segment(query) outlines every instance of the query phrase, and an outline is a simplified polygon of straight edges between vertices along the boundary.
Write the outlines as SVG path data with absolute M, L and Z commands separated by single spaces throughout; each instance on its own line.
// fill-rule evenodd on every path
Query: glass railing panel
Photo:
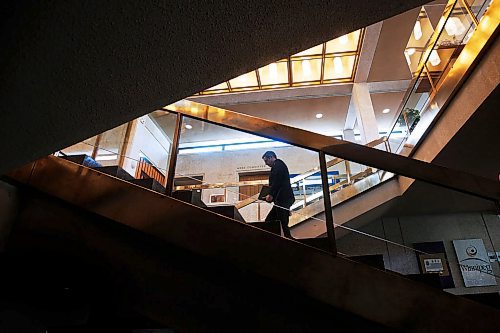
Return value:
M 95 159 L 97 161 L 103 166 L 109 166 L 116 165 L 119 163 L 121 152 L 127 129 L 128 124 L 124 124 L 103 133 L 99 135 L 99 137 Z
M 472 17 L 470 17 L 466 9 L 459 0 L 455 5 L 454 9 L 446 20 L 443 28 L 430 54 L 426 65 L 430 75 L 434 89 L 439 89 L 439 81 L 447 75 L 448 71 L 452 68 L 453 64 L 460 54 L 465 44 L 471 37 L 475 27 Z
M 336 207 L 381 183 L 392 179 L 394 175 L 388 172 L 354 162 L 326 155 L 326 165 L 328 185 L 330 194 L 329 198 L 331 207 Z M 311 222 L 316 223 L 326 220 L 325 211 L 325 205 L 323 189 L 318 180 L 321 176 L 319 171 L 313 170 L 311 172 L 304 174 L 306 182 L 310 178 L 316 178 L 317 183 L 316 187 L 309 187 L 301 181 L 296 184 L 296 190 L 299 194 L 295 197 L 301 199 L 292 206 L 293 214 L 291 220 L 291 225 L 296 231 L 298 236 L 309 235 L 311 230 L 308 230 L 307 224 Z M 306 197 L 302 196 L 304 189 L 300 189 L 303 185 L 305 188 Z M 318 223 L 322 226 L 327 224 Z
M 432 83 L 428 77 L 427 72 L 423 72 L 420 77 L 416 79 L 412 89 L 404 105 L 400 114 L 397 119 L 389 136 L 388 140 L 390 147 L 390 152 L 399 153 L 408 137 L 417 125 L 420 120 L 422 111 L 428 106 L 429 101 L 432 90 Z
M 61 156 L 65 154 L 70 155 L 82 155 L 92 156 L 94 152 L 94 148 L 96 145 L 97 136 L 94 136 L 83 141 L 65 148 L 55 153 L 57 157 L 58 156 Z
M 303 206 L 304 202 L 312 203 L 320 200 L 322 189 L 318 153 L 278 141 L 213 124 L 200 120 L 184 116 L 181 131 L 178 157 L 176 165 L 173 197 L 188 196 L 191 203 L 227 216 L 238 221 L 253 224 L 259 227 L 272 227 L 273 223 L 264 224 L 267 220 L 275 218 L 273 214 L 278 208 L 282 214 L 284 209 L 291 226 L 297 214 L 290 211 Z M 278 195 L 278 202 L 271 203 L 261 196 L 263 187 L 268 187 L 271 169 L 263 159 L 265 151 L 272 151 L 288 168 L 288 179 L 282 179 L 281 182 L 290 182 L 291 186 L 289 198 L 280 193 L 287 193 L 284 187 Z M 282 235 L 287 236 L 287 230 L 282 230 Z
M 176 120 L 176 115 L 165 111 L 156 111 L 148 115 L 139 118 L 75 145 L 63 149 L 56 154 L 74 162 L 79 163 L 114 176 L 163 193 L 165 192 L 166 176 L 170 159 L 172 155 L 172 143 Z
M 422 7 L 411 34 L 405 49 L 404 54 L 405 58 L 407 62 L 411 72 L 414 76 L 418 74 L 419 64 L 423 55 L 430 39 L 434 32 L 433 26 L 423 6 Z
M 332 211 L 334 216 L 336 243 L 339 255 L 399 274 L 454 294 L 475 297 L 479 294 L 496 295 L 500 290 L 500 270 L 498 252 L 500 245 L 500 220 L 497 201 L 403 177 L 397 177 L 397 183 L 383 185 L 368 201 L 352 200 L 339 207 L 334 207 Z M 375 203 L 376 208 L 370 207 Z

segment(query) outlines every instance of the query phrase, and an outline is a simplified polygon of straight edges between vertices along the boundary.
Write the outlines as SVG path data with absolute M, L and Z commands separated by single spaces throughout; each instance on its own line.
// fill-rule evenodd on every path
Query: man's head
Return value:
M 267 166 L 272 167 L 277 158 L 275 153 L 272 151 L 267 151 L 263 154 L 262 158 Z

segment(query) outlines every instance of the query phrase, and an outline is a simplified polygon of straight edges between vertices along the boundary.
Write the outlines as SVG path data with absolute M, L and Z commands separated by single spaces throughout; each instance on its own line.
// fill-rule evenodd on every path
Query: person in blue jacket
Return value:
M 271 167 L 271 172 L 269 178 L 270 193 L 264 198 L 268 203 L 275 202 L 271 210 L 265 220 L 266 222 L 278 220 L 280 221 L 283 231 L 285 237 L 293 239 L 290 232 L 288 225 L 290 213 L 289 209 L 295 200 L 292 188 L 290 182 L 289 170 L 285 163 L 281 160 L 277 158 L 276 154 L 272 151 L 266 151 L 262 157 L 262 158 L 267 166 Z

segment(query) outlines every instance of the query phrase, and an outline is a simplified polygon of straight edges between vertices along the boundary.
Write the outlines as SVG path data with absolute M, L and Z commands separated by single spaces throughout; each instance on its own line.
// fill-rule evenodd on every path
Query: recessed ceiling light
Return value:
M 319 119 L 323 117 L 323 114 L 321 113 L 319 113 L 315 115 L 317 119 Z
M 186 124 L 185 127 L 187 129 L 192 129 L 192 125 L 188 124 Z
M 382 113 L 386 114 L 390 112 L 390 109 L 387 108 L 383 110 Z

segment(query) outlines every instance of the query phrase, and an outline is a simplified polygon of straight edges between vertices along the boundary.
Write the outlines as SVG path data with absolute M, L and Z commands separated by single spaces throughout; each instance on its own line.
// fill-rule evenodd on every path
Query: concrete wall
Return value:
M 477 238 L 482 239 L 488 252 L 495 251 L 500 251 L 500 216 L 488 213 L 465 213 L 460 214 L 425 215 L 415 216 L 383 217 L 359 229 L 365 234 L 351 232 L 337 240 L 338 251 L 349 256 L 375 254 L 383 254 L 385 267 L 390 270 L 403 274 L 418 274 L 419 270 L 416 253 L 412 248 L 414 243 L 443 241 L 452 275 L 456 288 L 446 290 L 452 293 L 460 294 L 500 292 L 500 278 L 496 278 L 498 286 L 478 287 L 465 288 L 460 270 L 456 263 L 457 259 L 452 240 Z M 500 267 L 498 262 L 491 263 L 495 275 L 500 276 Z M 395 245 L 385 241 L 383 239 L 406 246 Z M 367 234 L 374 236 L 370 238 Z
M 144 116 L 137 119 L 135 129 L 131 134 L 130 141 L 131 143 L 126 154 L 128 158 L 126 158 L 124 163 L 123 168 L 132 175 L 135 175 L 135 171 L 137 162 L 142 155 L 146 156 L 160 171 L 164 173 L 166 172 L 171 143 L 170 139 L 165 135 L 151 119 L 149 116 Z

